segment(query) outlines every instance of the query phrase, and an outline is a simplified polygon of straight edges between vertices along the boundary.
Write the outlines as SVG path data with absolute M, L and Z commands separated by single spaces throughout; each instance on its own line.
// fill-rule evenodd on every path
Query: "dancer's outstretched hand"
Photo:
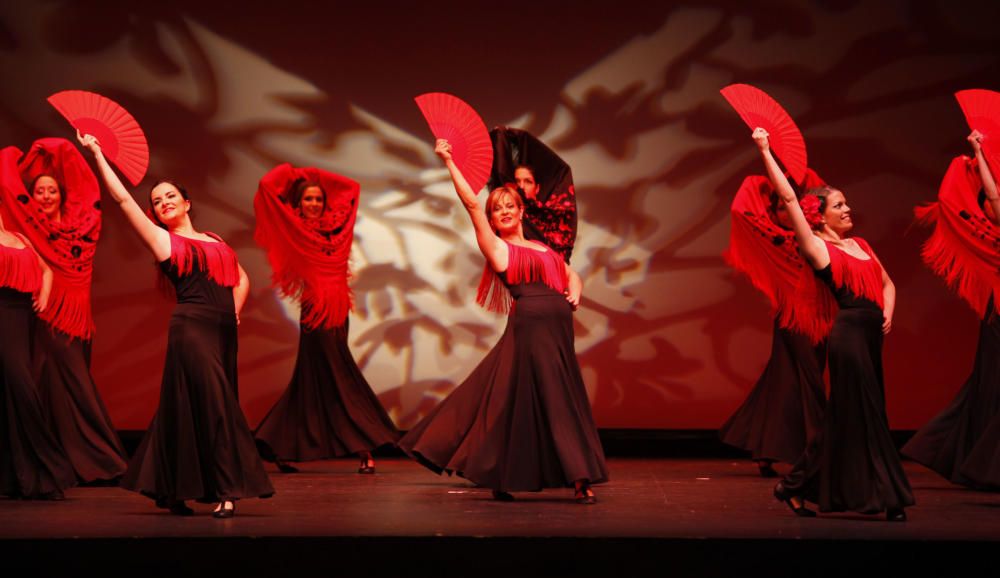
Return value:
M 435 152 L 442 160 L 446 161 L 452 159 L 452 146 L 447 140 L 443 139 L 437 139 L 435 148 Z
M 578 309 L 581 298 L 581 295 L 579 291 L 575 292 L 569 289 L 564 290 L 564 295 L 567 301 L 575 312 Z
M 78 129 L 77 132 L 77 137 L 82 147 L 87 149 L 96 154 L 101 152 L 101 147 L 97 138 L 90 134 L 82 135 Z
M 752 136 L 753 139 L 761 151 L 765 151 L 769 150 L 769 133 L 765 129 L 758 127 L 753 131 Z
M 973 130 L 971 134 L 967 138 L 971 145 L 974 151 L 978 154 L 981 149 L 981 145 L 984 135 L 977 130 Z

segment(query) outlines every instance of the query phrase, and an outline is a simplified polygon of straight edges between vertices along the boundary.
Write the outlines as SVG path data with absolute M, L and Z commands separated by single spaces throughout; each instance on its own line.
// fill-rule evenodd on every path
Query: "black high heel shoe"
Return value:
M 275 460 L 275 463 L 280 472 L 288 474 L 295 473 L 299 473 L 299 469 L 291 465 L 286 462 L 279 460 Z
M 892 522 L 903 522 L 907 521 L 907 516 L 903 508 L 893 508 L 886 511 L 886 520 Z
M 220 508 L 212 512 L 212 516 L 217 519 L 226 519 L 234 517 L 235 513 L 235 502 L 231 500 L 223 500 L 220 504 Z M 231 509 L 224 507 L 228 504 L 232 505 Z
M 778 482 L 775 486 L 773 492 L 774 497 L 779 501 L 785 503 L 793 512 L 796 516 L 803 517 L 816 517 L 817 514 L 803 505 L 797 506 L 791 501 L 795 496 L 787 491 L 781 482 Z

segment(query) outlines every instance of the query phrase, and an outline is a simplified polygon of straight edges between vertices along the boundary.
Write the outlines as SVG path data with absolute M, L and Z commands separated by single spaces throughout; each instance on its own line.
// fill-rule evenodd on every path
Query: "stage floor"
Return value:
M 691 555 L 684 567 L 697 567 L 703 559 L 707 576 L 733 565 L 748 570 L 747 562 L 722 559 L 784 550 L 787 558 L 828 550 L 828 559 L 855 550 L 876 561 L 892 544 L 914 551 L 907 563 L 918 561 L 930 545 L 960 544 L 970 549 L 956 551 L 969 558 L 997 549 L 1000 538 L 1000 494 L 971 491 L 952 485 L 913 462 L 905 463 L 918 504 L 908 510 L 908 523 L 886 523 L 882 517 L 851 514 L 824 515 L 814 519 L 799 519 L 770 495 L 774 480 L 759 478 L 752 462 L 714 459 L 609 459 L 612 482 L 596 487 L 600 503 L 589 507 L 573 503 L 571 489 L 516 494 L 513 504 L 493 501 L 488 490 L 478 489 L 459 478 L 440 477 L 405 459 L 380 459 L 377 476 L 356 475 L 354 459 L 301 464 L 302 473 L 271 475 L 277 492 L 272 499 L 240 501 L 235 519 L 217 520 L 210 517 L 211 506 L 195 504 L 196 516 L 182 519 L 155 508 L 149 499 L 112 487 L 71 489 L 63 502 L 0 500 L 0 544 L 7 555 L 29 552 L 35 561 L 53 554 L 114 548 L 120 557 L 124 546 L 135 555 L 163 544 L 185 545 L 190 556 L 201 557 L 201 544 L 209 551 L 288 552 L 299 558 L 315 551 L 372 557 L 387 548 L 417 558 L 407 547 L 433 559 L 454 557 L 456 547 L 469 555 L 533 550 L 528 543 L 543 544 L 534 550 L 562 557 L 575 551 L 588 556 L 589 545 L 604 546 L 603 553 L 644 557 L 656 552 Z M 633 558 L 619 561 L 619 569 L 646 567 Z M 210 550 L 225 543 L 230 550 Z M 799 546 L 809 542 L 808 553 Z M 697 544 L 696 551 L 682 546 Z

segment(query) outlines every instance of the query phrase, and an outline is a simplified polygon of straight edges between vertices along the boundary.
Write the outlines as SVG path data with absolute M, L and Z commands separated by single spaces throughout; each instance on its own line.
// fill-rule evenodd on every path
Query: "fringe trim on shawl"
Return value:
M 27 247 L 20 249 L 9 247 L 0 247 L 0 287 L 7 287 L 24 293 L 35 293 L 40 290 L 42 283 L 42 273 L 35 254 L 33 250 Z
M 831 260 L 831 270 L 834 284 L 839 287 L 844 287 L 855 295 L 877 303 L 880 308 L 884 308 L 882 269 L 873 252 L 867 242 L 857 236 L 853 238 L 869 256 L 868 260 L 857 259 L 841 250 L 827 241 Z
M 566 290 L 568 283 L 564 261 L 559 253 L 546 246 L 543 252 L 505 242 L 509 250 L 508 267 L 504 273 L 507 283 L 511 285 L 540 282 L 560 293 Z M 513 299 L 503 279 L 487 264 L 484 268 L 477 293 L 476 302 L 489 311 L 506 314 L 512 309 Z
M 218 242 L 209 242 L 186 238 L 175 234 L 170 234 L 171 244 L 171 252 L 170 261 L 177 268 L 179 276 L 188 276 L 196 270 L 205 272 L 208 278 L 223 287 L 235 287 L 239 281 L 239 268 L 236 253 L 218 236 L 213 233 L 206 233 Z
M 67 335 L 84 340 L 91 340 L 95 331 L 95 326 L 91 312 L 91 289 L 89 285 L 83 286 L 73 286 L 57 281 L 59 274 L 54 272 L 53 284 L 46 310 L 39 317 L 53 328 Z

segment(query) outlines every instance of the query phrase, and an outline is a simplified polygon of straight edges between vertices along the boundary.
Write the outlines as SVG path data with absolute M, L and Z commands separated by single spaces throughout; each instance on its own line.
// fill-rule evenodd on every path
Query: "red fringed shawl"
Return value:
M 357 213 L 360 188 L 358 183 L 348 178 L 315 168 L 296 168 L 287 163 L 274 168 L 261 179 L 254 203 L 257 225 L 254 239 L 265 249 L 273 270 L 272 282 L 285 295 L 297 300 L 303 305 L 301 322 L 308 328 L 333 328 L 343 325 L 353 305 L 353 296 L 348 284 L 350 273 L 348 265 Z M 291 188 L 297 180 L 302 179 L 319 182 L 325 193 L 325 211 L 319 219 L 304 219 L 290 204 Z
M 982 186 L 976 159 L 960 156 L 952 160 L 939 189 L 938 201 L 915 209 L 916 220 L 922 224 L 933 226 L 933 231 L 923 246 L 922 255 L 924 262 L 966 301 L 982 319 L 986 317 L 987 305 L 991 297 L 997 302 L 1000 297 L 1000 228 L 987 218 L 977 202 L 977 195 Z
M 508 266 L 504 274 L 508 284 L 513 285 L 527 283 L 541 282 L 559 293 L 563 293 L 568 285 L 566 266 L 561 255 L 547 246 L 544 252 L 508 243 L 509 255 Z M 496 272 L 487 263 L 483 272 L 477 294 L 477 303 L 490 311 L 501 313 L 507 313 L 512 309 L 513 299 L 507 287 Z
M 882 269 L 873 251 L 866 241 L 859 237 L 852 237 L 855 241 L 870 258 L 866 260 L 859 259 L 839 249 L 834 243 L 826 242 L 831 262 L 831 270 L 834 286 L 843 287 L 856 296 L 864 298 L 876 303 L 880 308 L 884 308 Z
M 744 180 L 732 203 L 730 245 L 722 256 L 732 267 L 746 275 L 756 288 L 766 295 L 776 313 L 781 326 L 805 335 L 814 343 L 821 341 L 830 331 L 836 306 L 830 293 L 815 276 L 812 267 L 800 256 L 794 233 L 777 225 L 769 213 L 769 200 L 773 190 L 769 180 L 762 176 L 750 176 Z
M 40 289 L 42 281 L 42 272 L 35 253 L 29 246 L 19 249 L 0 245 L 0 287 L 5 287 L 27 293 L 35 293 Z M 19 235 L 15 234 L 27 245 L 27 241 Z
M 13 146 L 0 150 L 0 210 L 8 226 L 15 227 L 27 236 L 36 250 L 53 270 L 53 284 L 48 307 L 41 317 L 54 328 L 68 335 L 89 340 L 95 332 L 90 303 L 93 262 L 101 227 L 100 192 L 97 180 L 77 148 L 65 139 L 47 138 L 35 141 L 26 156 Z M 45 216 L 27 189 L 40 174 L 51 174 L 59 182 L 64 200 L 60 223 L 52 223 Z
M 189 238 L 170 233 L 171 248 L 170 263 L 176 267 L 179 276 L 185 277 L 197 270 L 205 273 L 210 280 L 224 287 L 235 287 L 239 281 L 239 269 L 237 256 L 234 250 L 217 235 L 213 233 L 204 233 L 218 242 L 212 242 Z

